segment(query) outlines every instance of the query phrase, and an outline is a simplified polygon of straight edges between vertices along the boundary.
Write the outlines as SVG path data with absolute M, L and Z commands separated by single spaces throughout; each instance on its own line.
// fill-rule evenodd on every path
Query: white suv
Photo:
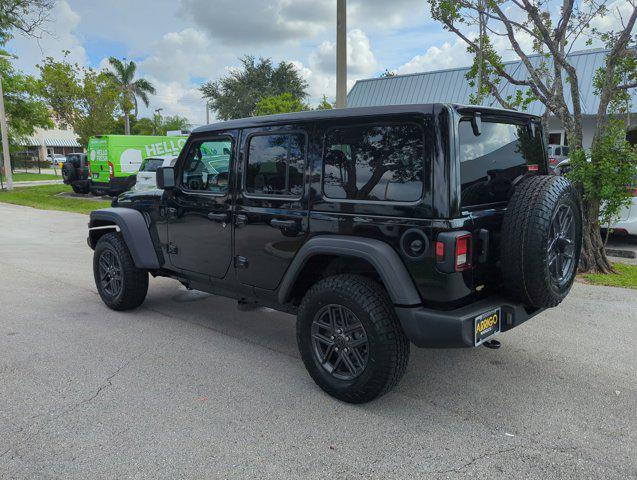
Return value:
M 136 191 L 149 190 L 157 188 L 156 181 L 156 170 L 160 167 L 173 167 L 176 161 L 177 156 L 168 155 L 170 156 L 158 156 L 148 157 L 142 161 L 137 177 L 136 183 L 132 190 Z

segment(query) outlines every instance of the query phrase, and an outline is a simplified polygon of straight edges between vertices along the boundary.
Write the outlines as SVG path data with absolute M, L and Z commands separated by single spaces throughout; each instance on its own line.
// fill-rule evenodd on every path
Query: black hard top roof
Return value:
M 432 113 L 435 106 L 446 106 L 460 110 L 474 109 L 482 111 L 489 110 L 510 113 L 527 117 L 534 117 L 531 115 L 515 111 L 482 106 L 447 104 L 438 103 L 436 104 L 417 104 L 346 108 L 326 110 L 318 110 L 262 116 L 244 118 L 215 123 L 199 127 L 193 130 L 193 134 L 241 128 L 246 128 L 280 124 L 342 119 L 358 117 L 370 117 L 395 114 L 415 114 Z

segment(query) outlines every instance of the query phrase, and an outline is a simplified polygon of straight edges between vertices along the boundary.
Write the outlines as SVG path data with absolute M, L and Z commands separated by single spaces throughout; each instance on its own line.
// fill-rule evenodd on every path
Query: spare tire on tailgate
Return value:
M 530 176 L 524 179 L 517 185 L 508 205 L 501 230 L 501 259 L 502 271 L 505 288 L 526 305 L 539 308 L 556 306 L 562 301 L 570 289 L 575 277 L 580 254 L 582 230 L 582 212 L 578 194 L 572 184 L 562 176 Z
M 76 180 L 78 175 L 77 176 L 77 171 L 74 165 L 70 161 L 66 161 L 62 167 L 62 176 L 64 181 L 66 182 L 70 182 Z

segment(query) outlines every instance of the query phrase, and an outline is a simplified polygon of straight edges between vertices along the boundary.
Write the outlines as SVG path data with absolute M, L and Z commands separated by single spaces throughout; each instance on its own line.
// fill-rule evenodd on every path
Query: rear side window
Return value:
M 142 163 L 142 167 L 141 165 L 140 171 L 149 172 L 156 172 L 157 169 L 162 166 L 164 160 L 160 159 L 156 159 L 152 158 L 154 159 L 145 159 Z
M 305 156 L 305 135 L 298 133 L 285 134 L 259 135 L 251 137 L 249 141 L 245 188 L 249 194 L 262 195 L 300 197 L 303 192 Z
M 419 200 L 422 196 L 423 190 L 424 135 L 421 126 L 414 124 L 387 124 L 383 125 L 365 125 L 333 128 L 326 133 L 323 157 L 324 161 L 323 190 L 326 197 L 334 199 L 411 202 Z
M 543 150 L 540 129 L 536 129 L 536 135 L 531 137 L 531 130 L 525 125 L 482 121 L 481 135 L 475 136 L 470 121 L 466 120 L 459 123 L 459 151 L 461 182 L 461 206 L 480 205 L 508 200 L 513 181 L 530 170 L 529 165 L 534 165 L 536 170 L 544 163 Z

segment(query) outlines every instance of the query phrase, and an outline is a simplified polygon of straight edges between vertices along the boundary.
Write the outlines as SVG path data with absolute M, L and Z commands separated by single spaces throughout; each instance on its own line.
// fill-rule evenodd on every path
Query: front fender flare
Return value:
M 303 245 L 294 258 L 279 287 L 278 296 L 279 303 L 284 304 L 289 301 L 292 289 L 298 276 L 309 259 L 314 256 L 322 254 L 360 258 L 370 263 L 379 275 L 393 303 L 397 305 L 409 306 L 420 305 L 422 301 L 409 273 L 398 253 L 388 244 L 376 239 L 353 236 L 337 236 L 325 235 L 311 238 Z
M 136 210 L 128 208 L 120 208 L 116 207 L 92 211 L 90 215 L 89 228 L 97 228 L 109 225 L 116 225 L 119 229 L 128 248 L 136 267 L 144 269 L 156 269 L 160 268 L 160 263 L 157 256 L 147 223 L 142 213 Z M 95 247 L 89 236 L 89 245 L 93 248 Z

